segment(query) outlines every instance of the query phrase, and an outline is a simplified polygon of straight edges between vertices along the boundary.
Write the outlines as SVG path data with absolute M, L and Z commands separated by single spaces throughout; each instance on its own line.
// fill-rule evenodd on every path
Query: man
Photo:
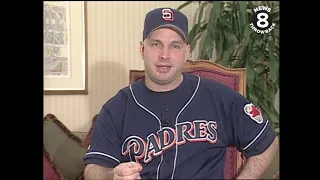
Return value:
M 188 42 L 188 19 L 179 11 L 169 8 L 159 8 L 149 12 L 146 16 L 140 51 L 145 67 L 145 78 L 136 82 L 129 86 L 122 89 L 103 106 L 95 123 L 91 145 L 84 159 L 86 165 L 85 172 L 85 179 L 218 179 L 223 179 L 223 170 L 227 146 L 236 146 L 249 159 L 237 179 L 258 179 L 270 164 L 278 146 L 278 141 L 270 123 L 252 103 L 233 90 L 215 81 L 182 72 L 184 64 L 190 55 L 190 46 Z

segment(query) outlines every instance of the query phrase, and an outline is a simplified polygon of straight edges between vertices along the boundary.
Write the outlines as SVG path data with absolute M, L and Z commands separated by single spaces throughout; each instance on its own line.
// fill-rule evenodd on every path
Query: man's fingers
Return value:
M 132 180 L 141 179 L 140 174 L 138 173 L 136 173 L 131 175 L 125 176 L 120 176 L 116 174 L 114 176 L 113 180 Z
M 142 165 L 139 163 L 137 163 L 137 166 L 138 172 L 141 172 L 143 169 Z
M 141 180 L 140 175 L 139 173 L 136 173 L 128 176 L 123 176 L 123 178 L 122 176 L 123 180 L 136 180 L 140 178 Z
M 136 173 L 141 171 L 142 170 L 142 166 L 138 163 L 134 162 L 127 162 L 129 163 L 125 163 L 119 164 L 116 168 L 115 166 L 114 173 L 120 176 L 125 176 L 132 175 Z
M 131 168 L 141 166 L 139 163 L 131 161 L 131 162 L 124 163 L 124 165 L 126 165 Z
M 136 173 L 139 173 L 141 171 L 139 167 L 134 167 L 130 168 L 124 168 L 121 172 L 121 176 L 127 176 L 132 175 Z

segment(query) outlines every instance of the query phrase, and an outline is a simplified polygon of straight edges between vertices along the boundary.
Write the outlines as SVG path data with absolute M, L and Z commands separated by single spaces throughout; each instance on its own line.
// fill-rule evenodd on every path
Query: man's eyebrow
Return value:
M 179 40 L 180 41 L 173 41 L 172 44 L 174 43 L 183 44 L 183 41 Z
M 160 40 L 152 38 L 149 38 L 149 42 L 150 41 L 162 42 Z

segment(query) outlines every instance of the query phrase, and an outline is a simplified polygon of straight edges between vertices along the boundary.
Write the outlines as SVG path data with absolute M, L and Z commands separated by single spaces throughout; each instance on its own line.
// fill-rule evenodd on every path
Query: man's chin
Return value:
M 167 78 L 158 78 L 160 77 L 154 79 L 154 80 L 157 84 L 166 85 L 164 84 L 168 84 L 173 81 L 171 80 L 173 79 Z
M 174 77 L 174 74 L 170 73 L 156 73 L 153 79 L 157 84 L 162 84 L 162 85 L 171 83 L 171 82 L 175 81 L 176 77 Z

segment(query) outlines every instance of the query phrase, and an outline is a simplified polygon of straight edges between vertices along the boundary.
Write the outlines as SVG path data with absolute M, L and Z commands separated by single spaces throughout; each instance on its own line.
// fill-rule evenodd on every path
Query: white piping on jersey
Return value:
M 88 155 L 92 155 L 93 154 L 105 156 L 114 160 L 118 162 L 119 163 L 121 162 L 116 158 L 110 155 L 104 153 L 98 152 L 90 152 L 85 154 L 87 156 Z
M 130 84 L 129 89 L 130 87 L 130 91 L 136 104 L 143 109 L 156 118 L 158 121 L 160 129 L 159 130 L 163 129 L 162 128 L 160 119 L 155 114 L 145 107 L 138 102 L 133 92 L 132 87 Z M 159 172 L 161 163 L 162 165 L 163 158 L 163 154 L 161 154 L 161 159 L 159 164 L 157 168 L 157 180 L 159 177 Z
M 176 117 L 175 127 L 177 125 L 178 121 L 178 119 L 180 115 L 184 110 L 190 103 L 193 99 L 194 98 L 196 93 L 197 93 L 200 83 L 200 78 L 201 77 L 197 76 L 198 78 L 198 82 L 193 94 L 188 101 L 179 112 Z M 172 174 L 171 179 L 173 179 L 176 166 L 177 157 L 178 151 L 178 147 L 177 143 L 175 144 L 176 148 L 174 162 L 173 170 Z
M 247 146 L 242 149 L 245 150 L 251 146 L 260 136 L 266 128 L 269 122 L 267 119 L 266 122 L 264 126 L 260 132 L 258 134 Z

